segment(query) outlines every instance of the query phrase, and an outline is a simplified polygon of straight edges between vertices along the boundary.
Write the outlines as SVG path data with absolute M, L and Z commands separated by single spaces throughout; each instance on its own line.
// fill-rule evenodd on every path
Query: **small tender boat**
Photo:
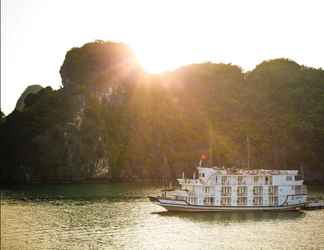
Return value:
M 303 182 L 302 176 L 298 174 L 298 170 L 265 170 L 261 169 L 255 170 L 233 169 L 235 168 L 228 169 L 217 167 L 207 167 L 197 166 L 198 178 L 194 177 L 189 179 L 183 176 L 177 180 L 181 187 L 176 190 L 162 190 L 161 196 L 155 197 L 149 197 L 150 201 L 170 211 L 203 212 L 230 211 L 254 211 L 258 210 L 265 211 L 277 211 L 298 210 L 305 206 L 307 198 L 307 189 Z
M 324 201 L 314 200 L 316 201 L 310 201 L 306 203 L 304 209 L 308 210 L 323 209 L 324 209 Z

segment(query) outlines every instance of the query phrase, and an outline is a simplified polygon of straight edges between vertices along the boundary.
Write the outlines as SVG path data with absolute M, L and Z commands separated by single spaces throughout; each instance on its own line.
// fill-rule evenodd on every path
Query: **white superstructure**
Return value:
M 307 197 L 307 187 L 303 185 L 303 181 L 297 170 L 260 170 L 227 169 L 215 167 L 198 167 L 198 176 L 189 179 L 184 177 L 178 179 L 181 188 L 173 192 L 172 196 L 167 197 L 166 192 L 163 192 L 161 197 L 151 198 L 151 200 L 169 210 L 209 211 L 226 210 L 254 210 L 297 209 L 305 204 Z

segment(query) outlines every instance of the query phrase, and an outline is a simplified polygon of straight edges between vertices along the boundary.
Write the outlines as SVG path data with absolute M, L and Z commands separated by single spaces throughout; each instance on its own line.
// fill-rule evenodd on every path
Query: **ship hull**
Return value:
M 217 212 L 246 211 L 298 211 L 305 205 L 303 204 L 283 206 L 212 206 L 198 205 L 194 205 L 190 204 L 185 201 L 181 201 L 161 199 L 153 197 L 149 197 L 153 203 L 162 207 L 169 211 L 188 212 Z

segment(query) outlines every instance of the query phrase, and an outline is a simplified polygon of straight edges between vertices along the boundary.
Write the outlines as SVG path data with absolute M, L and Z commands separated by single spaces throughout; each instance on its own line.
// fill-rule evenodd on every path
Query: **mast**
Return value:
M 304 170 L 303 165 L 300 165 L 300 175 L 304 181 Z
M 249 170 L 250 168 L 250 140 L 248 135 L 247 137 L 247 166 Z

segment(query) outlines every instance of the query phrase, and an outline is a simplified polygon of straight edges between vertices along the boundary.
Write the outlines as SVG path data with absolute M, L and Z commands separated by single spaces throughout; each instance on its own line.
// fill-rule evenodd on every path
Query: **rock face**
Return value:
M 39 92 L 39 91 L 44 88 L 40 85 L 29 85 L 24 91 L 17 101 L 15 109 L 22 111 L 25 105 L 25 98 L 30 94 L 35 94 Z
M 32 178 L 30 182 L 76 182 L 94 179 L 110 179 L 111 177 L 108 152 L 102 134 L 103 127 L 96 121 L 89 117 L 88 104 L 84 95 L 71 95 L 65 92 L 64 94 L 69 96 L 69 101 L 66 102 L 67 106 L 69 119 L 59 123 L 35 137 L 33 141 L 38 151 L 39 163 L 40 168 L 32 168 L 31 174 Z
M 8 121 L 0 131 L 0 138 L 3 143 L 0 147 L 0 152 L 7 156 L 1 160 L 1 165 L 7 167 L 0 169 L 0 181 L 5 181 L 11 183 L 44 183 L 85 181 L 97 179 L 111 179 L 121 163 L 121 158 L 124 154 L 127 142 L 127 127 L 122 125 L 129 124 L 125 114 L 130 87 L 139 66 L 134 62 L 135 58 L 125 44 L 98 41 L 84 45 L 80 48 L 73 48 L 67 54 L 60 71 L 62 79 L 63 88 L 56 90 L 35 85 L 29 86 L 18 100 L 16 110 L 8 116 Z

